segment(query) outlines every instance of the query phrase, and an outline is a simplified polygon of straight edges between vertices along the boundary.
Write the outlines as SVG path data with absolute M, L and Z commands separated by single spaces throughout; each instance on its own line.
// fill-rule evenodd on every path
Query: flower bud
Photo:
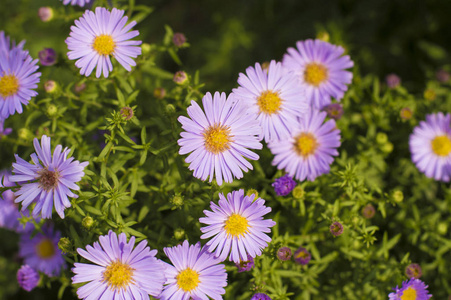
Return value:
M 180 47 L 184 45 L 186 42 L 186 38 L 183 33 L 174 33 L 172 41 L 176 47 Z
M 411 263 L 413 264 L 408 265 L 405 270 L 405 273 L 408 278 L 412 278 L 419 279 L 422 275 L 422 271 L 421 266 L 415 263 Z
M 179 72 L 176 72 L 173 78 L 173 81 L 178 84 L 181 85 L 185 84 L 188 80 L 188 76 L 187 76 L 186 72 L 182 71 L 177 71 Z
M 44 83 L 44 88 L 47 93 L 53 93 L 55 92 L 57 88 L 57 84 L 56 82 L 52 80 L 49 80 Z
M 72 242 L 69 238 L 65 237 L 63 237 L 59 240 L 58 245 L 59 248 L 63 253 L 67 253 L 72 251 L 73 247 Z
M 322 31 L 319 32 L 316 37 L 317 39 L 327 42 L 329 42 L 330 38 L 330 37 L 327 31 L 322 30 Z
M 395 190 L 392 194 L 393 200 L 398 203 L 402 202 L 404 198 L 403 192 L 399 190 Z
M 362 210 L 361 212 L 364 218 L 369 219 L 373 218 L 376 212 L 374 206 L 371 204 L 367 204 Z
M 413 111 L 410 108 L 406 107 L 404 108 L 402 108 L 400 112 L 400 116 L 402 120 L 407 120 L 411 119 L 413 115 Z
M 127 106 L 122 108 L 121 107 L 120 113 L 123 119 L 124 117 L 125 121 L 129 121 L 134 115 L 133 109 Z
M 376 136 L 376 140 L 378 144 L 385 144 L 388 140 L 388 138 L 386 134 L 381 132 L 378 132 Z
M 436 96 L 436 92 L 432 89 L 426 89 L 424 92 L 424 98 L 429 101 L 431 101 L 435 100 L 437 95 Z
M 38 11 L 38 15 L 42 22 L 47 22 L 53 19 L 53 9 L 50 7 L 40 7 Z
M 83 218 L 82 223 L 83 228 L 87 229 L 85 230 L 90 230 L 93 226 L 95 222 L 94 221 L 92 217 L 88 216 L 87 216 Z
M 277 254 L 278 259 L 282 261 L 287 261 L 291 259 L 292 253 L 291 249 L 288 247 L 282 247 L 278 249 Z
M 74 89 L 76 93 L 80 94 L 81 93 L 85 90 L 87 86 L 86 83 L 82 82 L 84 83 L 77 83 L 74 85 Z
M 47 108 L 47 111 L 46 112 L 49 117 L 53 118 L 53 117 L 57 116 L 58 112 L 58 108 L 54 104 L 50 104 Z
M 153 92 L 154 97 L 158 99 L 163 99 L 166 95 L 166 90 L 164 88 L 160 87 L 159 88 L 155 88 Z
M 21 128 L 20 130 L 19 128 L 18 134 L 19 138 L 25 140 L 31 140 L 34 136 L 32 132 L 29 129 L 25 128 Z
M 391 153 L 393 150 L 393 144 L 390 142 L 388 142 L 386 143 L 381 146 L 381 150 L 386 153 Z
M 179 195 L 181 194 L 177 194 L 173 196 L 170 201 L 175 207 L 179 208 L 179 207 L 183 206 L 184 202 L 183 196 Z
M 57 54 L 55 50 L 51 48 L 44 48 L 44 49 L 40 51 L 38 55 L 39 57 L 40 64 L 43 66 L 51 66 L 55 64 L 57 60 Z
M 343 108 L 341 104 L 337 103 L 333 103 L 324 107 L 323 110 L 324 111 L 326 112 L 328 117 L 333 119 L 336 120 L 340 119 L 343 114 Z
M 253 189 L 249 189 L 248 191 L 247 189 L 246 196 L 252 196 L 250 195 L 255 194 L 254 201 L 257 199 L 258 199 L 259 194 L 257 190 Z
M 393 89 L 401 85 L 401 80 L 399 76 L 395 74 L 392 73 L 392 74 L 387 75 L 385 79 L 386 81 L 387 86 L 391 89 Z
M 292 192 L 293 197 L 297 199 L 303 199 L 305 195 L 305 193 L 304 189 L 300 186 L 299 185 L 295 187 Z
M 306 249 L 302 247 L 299 248 L 299 249 L 295 251 L 294 255 L 294 259 L 296 263 L 303 265 L 304 265 L 308 264 L 311 259 L 311 255 L 309 251 Z
M 167 105 L 166 106 L 165 110 L 168 115 L 170 115 L 174 114 L 176 110 L 174 106 L 175 105 L 169 104 Z
M 450 78 L 450 73 L 442 69 L 436 72 L 436 76 L 437 80 L 441 82 L 442 83 L 448 82 Z
M 339 222 L 334 222 L 334 223 L 330 225 L 330 231 L 335 237 L 340 236 L 343 232 L 343 225 Z
M 142 54 L 145 55 L 150 53 L 151 51 L 151 45 L 147 43 L 142 43 L 141 46 Z
M 185 230 L 181 228 L 178 228 L 174 230 L 174 238 L 177 240 L 181 240 L 185 238 Z

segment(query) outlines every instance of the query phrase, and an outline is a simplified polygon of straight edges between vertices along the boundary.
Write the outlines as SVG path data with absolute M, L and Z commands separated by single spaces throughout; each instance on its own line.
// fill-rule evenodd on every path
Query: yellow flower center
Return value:
M 227 220 L 225 223 L 225 227 L 224 228 L 227 234 L 232 236 L 234 237 L 238 237 L 242 235 L 247 232 L 249 226 L 246 218 L 238 214 L 232 214 Z
M 3 98 L 16 94 L 19 88 L 19 82 L 16 76 L 14 75 L 5 75 L 1 77 L 0 78 L 0 96 Z
M 416 290 L 411 287 L 407 288 L 409 289 L 404 290 L 402 296 L 399 298 L 402 300 L 416 300 L 417 298 L 417 294 Z
M 433 152 L 439 156 L 446 156 L 450 154 L 451 150 L 451 140 L 448 136 L 444 135 L 440 136 L 438 136 L 433 139 L 431 143 Z
M 306 157 L 315 153 L 315 151 L 318 146 L 317 140 L 313 134 L 304 132 L 300 134 L 296 139 L 295 137 L 295 143 L 294 148 L 297 153 L 301 156 Z
M 53 257 L 55 253 L 55 247 L 51 239 L 47 238 L 44 238 L 38 243 L 37 248 L 37 254 L 40 258 L 45 259 L 47 259 Z
M 269 115 L 278 112 L 282 103 L 282 99 L 279 96 L 279 94 L 269 90 L 262 92 L 260 96 L 257 99 L 257 103 L 260 109 L 260 111 Z
M 304 251 L 300 251 L 297 255 L 296 253 L 296 258 L 300 258 L 304 259 L 308 257 L 309 256 L 308 252 Z
M 206 150 L 212 153 L 217 154 L 225 151 L 230 148 L 231 137 L 230 134 L 230 128 L 225 126 L 215 125 L 207 128 L 203 134 L 204 136 L 204 141 Z
M 328 79 L 328 70 L 324 65 L 316 63 L 311 63 L 306 66 L 304 73 L 304 79 L 307 83 L 316 87 L 318 86 L 326 80 Z
M 179 289 L 181 289 L 186 292 L 189 292 L 193 290 L 198 286 L 200 281 L 199 278 L 199 274 L 195 271 L 190 268 L 187 268 L 179 273 L 176 278 Z
M 112 290 L 125 289 L 130 283 L 134 281 L 133 278 L 133 274 L 135 269 L 131 268 L 128 264 L 125 264 L 119 261 L 116 261 L 107 266 L 105 271 L 103 272 L 104 282 L 106 282 Z
M 111 35 L 110 35 L 103 34 L 96 37 L 93 44 L 93 49 L 100 55 L 109 55 L 113 53 L 115 49 L 115 43 Z

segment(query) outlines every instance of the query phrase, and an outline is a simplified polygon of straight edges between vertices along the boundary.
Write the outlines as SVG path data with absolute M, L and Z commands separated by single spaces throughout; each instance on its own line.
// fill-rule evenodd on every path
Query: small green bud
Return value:
M 322 31 L 319 32 L 316 37 L 317 39 L 327 42 L 329 42 L 330 38 L 330 37 L 327 31 L 322 30 Z
M 178 240 L 184 239 L 185 235 L 185 233 L 184 229 L 180 228 L 178 228 L 174 230 L 174 237 L 177 241 Z
M 175 195 L 174 195 L 170 201 L 174 206 L 178 208 L 182 206 L 183 206 L 184 202 L 183 196 L 179 195 L 181 194 L 177 194 Z
M 141 47 L 142 51 L 142 54 L 145 55 L 150 53 L 151 49 L 151 45 L 147 43 L 142 43 Z
M 165 109 L 167 114 L 169 115 L 173 115 L 171 114 L 175 113 L 176 110 L 174 106 L 175 105 L 169 104 L 165 107 L 167 108 Z
M 392 194 L 393 200 L 398 203 L 402 202 L 404 198 L 403 192 L 399 190 L 395 190 Z
M 154 97 L 158 99 L 163 99 L 166 95 L 166 90 L 164 88 L 160 87 L 159 88 L 155 88 L 153 92 Z
M 52 118 L 53 117 L 57 116 L 58 112 L 58 108 L 55 105 L 51 104 L 47 107 L 47 111 L 46 112 L 48 116 Z
M 293 197 L 297 199 L 303 199 L 305 195 L 305 193 L 304 189 L 300 186 L 299 185 L 295 187 L 292 192 Z
M 376 140 L 378 144 L 383 144 L 387 143 L 388 139 L 387 135 L 385 133 L 379 132 L 376 136 Z
M 72 241 L 70 239 L 66 237 L 63 237 L 59 240 L 58 245 L 59 249 L 64 253 L 67 253 L 72 251 L 73 247 Z
M 445 222 L 440 222 L 437 227 L 438 233 L 442 235 L 445 235 L 447 233 L 448 229 L 448 224 Z
M 431 101 L 435 100 L 437 95 L 436 96 L 436 92 L 432 89 L 426 89 L 424 92 L 424 98 L 429 101 Z
M 393 144 L 390 142 L 388 142 L 386 143 L 381 146 L 381 150 L 386 153 L 391 153 L 393 150 Z
M 33 134 L 32 133 L 29 129 L 25 128 L 21 128 L 20 130 L 19 128 L 18 134 L 19 138 L 25 140 L 31 140 L 33 138 Z
M 92 217 L 88 216 L 86 216 L 82 221 L 82 225 L 86 230 L 90 230 L 93 226 L 94 225 L 94 221 Z

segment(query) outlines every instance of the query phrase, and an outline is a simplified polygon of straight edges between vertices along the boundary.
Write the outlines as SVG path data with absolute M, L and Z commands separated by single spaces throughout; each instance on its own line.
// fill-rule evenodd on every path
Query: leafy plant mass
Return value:
M 447 66 L 427 73 L 425 91 L 410 90 L 398 74 L 388 73 L 385 78 L 361 69 L 366 54 L 347 45 L 337 24 L 319 30 L 316 37 L 301 35 L 284 46 L 285 52 L 267 54 L 263 62 L 246 55 L 247 65 L 226 82 L 210 76 L 213 70 L 227 69 L 221 59 L 230 55 L 233 43 L 245 43 L 247 36 L 236 17 L 226 21 L 215 15 L 227 27 L 218 56 L 206 59 L 205 68 L 187 54 L 203 44 L 190 39 L 190 31 L 176 32 L 167 24 L 161 41 L 150 37 L 147 25 L 153 10 L 146 1 L 124 0 L 38 0 L 44 4 L 25 16 L 38 25 L 42 40 L 22 30 L 19 6 L 0 12 L 0 112 L 0 235 L 3 240 L 0 250 L 0 299 L 163 299 L 170 300 L 209 299 L 268 300 L 339 299 L 444 300 L 451 296 L 451 240 L 448 229 L 451 219 L 451 86 Z M 441 48 L 425 41 L 418 46 L 432 56 L 441 56 Z

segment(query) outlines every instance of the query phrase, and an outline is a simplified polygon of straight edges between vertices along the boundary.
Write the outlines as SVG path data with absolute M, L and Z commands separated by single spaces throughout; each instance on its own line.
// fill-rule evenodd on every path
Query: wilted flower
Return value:
M 367 204 L 366 206 L 362 208 L 362 214 L 364 218 L 369 219 L 373 218 L 376 212 L 374 206 L 371 204 Z
M 399 76 L 395 74 L 391 73 L 392 74 L 387 75 L 385 79 L 387 86 L 392 89 L 397 87 L 400 86 L 401 82 L 401 80 Z
M 395 292 L 389 294 L 389 300 L 426 300 L 430 299 L 433 295 L 428 294 L 427 285 L 420 280 L 414 278 L 407 281 L 404 281 L 401 288 L 394 288 Z
M 330 232 L 335 236 L 340 236 L 343 232 L 343 225 L 339 222 L 335 222 L 330 225 Z
M 40 279 L 39 273 L 29 266 L 27 265 L 22 265 L 20 269 L 18 270 L 17 275 L 17 280 L 20 287 L 29 292 L 35 288 L 38 284 Z
M 292 252 L 290 248 L 288 247 L 280 247 L 277 252 L 277 256 L 279 260 L 284 261 L 290 260 L 292 256 Z
M 176 47 L 180 47 L 184 45 L 186 42 L 186 38 L 184 34 L 182 33 L 174 33 L 172 41 Z
M 301 247 L 297 249 L 294 254 L 294 258 L 295 262 L 299 264 L 304 265 L 308 264 L 311 259 L 311 255 L 309 251 L 306 249 L 302 247 Z
M 56 51 L 54 49 L 50 48 L 44 48 L 44 49 L 40 51 L 38 55 L 39 57 L 40 64 L 44 66 L 51 66 L 55 64 L 56 63 L 57 55 Z
M 344 112 L 343 109 L 342 105 L 338 103 L 331 103 L 323 108 L 323 112 L 324 110 L 326 112 L 328 117 L 333 119 L 336 120 L 340 119 Z
M 251 270 L 254 266 L 254 259 L 249 254 L 246 261 L 243 260 L 239 262 L 235 263 L 236 267 L 238 268 L 238 272 L 243 272 Z
M 408 278 L 412 278 L 419 279 L 422 275 L 422 269 L 420 265 L 415 263 L 412 263 L 406 267 L 405 272 L 405 273 Z
M 292 178 L 292 177 L 287 174 L 277 179 L 276 179 L 274 183 L 271 185 L 273 186 L 275 191 L 278 196 L 285 196 L 289 194 L 294 188 L 296 184 L 296 183 Z

